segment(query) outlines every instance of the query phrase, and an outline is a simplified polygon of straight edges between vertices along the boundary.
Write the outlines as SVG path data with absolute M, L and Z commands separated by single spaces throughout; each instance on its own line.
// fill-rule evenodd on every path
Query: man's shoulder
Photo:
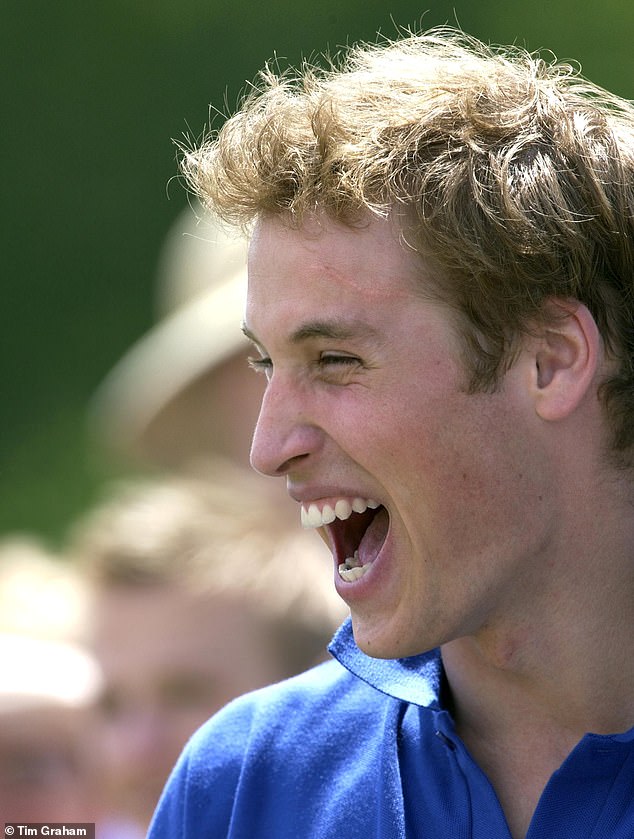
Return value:
M 402 702 L 382 693 L 333 660 L 288 680 L 245 695 L 229 703 L 194 734 L 174 770 L 161 800 L 150 835 L 151 839 L 171 839 L 175 834 L 184 837 L 252 837 L 339 836 L 345 828 L 351 837 L 365 836 L 366 811 L 360 810 L 354 818 L 360 823 L 352 830 L 349 796 L 353 777 L 372 778 L 384 761 L 386 731 L 393 732 Z M 392 800 L 399 790 L 391 790 L 388 798 Z M 324 773 L 328 774 L 328 784 L 323 782 Z
M 233 750 L 247 747 L 256 748 L 259 742 L 265 748 L 268 741 L 275 742 L 277 749 L 300 734 L 305 741 L 308 734 L 319 732 L 321 738 L 327 735 L 329 727 L 341 732 L 341 717 L 352 719 L 370 718 L 384 713 L 385 706 L 395 701 L 361 680 L 336 661 L 329 661 L 282 682 L 259 689 L 235 699 L 200 728 L 190 743 L 190 750 L 203 753 L 210 749 L 217 755 L 221 745 Z

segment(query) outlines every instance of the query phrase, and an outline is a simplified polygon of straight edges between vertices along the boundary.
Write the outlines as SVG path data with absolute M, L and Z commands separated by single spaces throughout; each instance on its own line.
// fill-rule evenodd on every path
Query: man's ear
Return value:
M 541 327 L 539 339 L 535 343 L 535 406 L 538 415 L 546 420 L 553 421 L 563 419 L 575 410 L 594 384 L 601 356 L 602 340 L 596 323 L 586 306 L 577 301 L 553 299 L 547 303 L 547 322 Z

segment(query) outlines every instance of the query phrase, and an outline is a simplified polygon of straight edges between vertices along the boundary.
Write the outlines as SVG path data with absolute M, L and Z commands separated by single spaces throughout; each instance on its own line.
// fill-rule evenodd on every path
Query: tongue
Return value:
M 387 535 L 389 527 L 389 516 L 385 508 L 380 508 L 377 512 L 364 534 L 359 545 L 358 554 L 361 565 L 369 564 L 375 560 L 382 547 Z

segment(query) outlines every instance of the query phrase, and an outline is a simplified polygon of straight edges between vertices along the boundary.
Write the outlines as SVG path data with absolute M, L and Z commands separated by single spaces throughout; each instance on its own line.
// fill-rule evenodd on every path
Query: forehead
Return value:
M 173 584 L 142 587 L 113 587 L 101 593 L 96 610 L 94 644 L 107 679 L 128 679 L 133 683 L 189 669 L 199 672 L 216 671 L 226 662 L 227 637 L 235 645 L 249 649 L 249 637 L 265 640 L 265 625 L 246 598 L 222 592 L 201 594 Z
M 278 319 L 287 308 L 296 318 L 304 309 L 307 313 L 316 306 L 320 307 L 322 315 L 345 317 L 363 317 L 371 307 L 379 307 L 384 314 L 389 307 L 420 297 L 424 284 L 424 268 L 421 258 L 402 243 L 398 227 L 390 219 L 370 218 L 361 225 L 353 228 L 320 216 L 297 229 L 291 228 L 276 218 L 261 219 L 256 227 L 250 246 L 246 327 L 256 331 L 271 315 Z

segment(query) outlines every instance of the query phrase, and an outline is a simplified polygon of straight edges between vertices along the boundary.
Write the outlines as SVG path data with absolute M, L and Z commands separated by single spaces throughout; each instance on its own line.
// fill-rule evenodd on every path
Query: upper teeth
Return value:
M 347 520 L 353 512 L 358 513 L 364 513 L 368 508 L 375 509 L 381 505 L 372 499 L 364 499 L 357 496 L 351 500 L 344 498 L 338 500 L 332 505 L 327 503 L 320 509 L 317 504 L 311 503 L 307 508 L 302 504 L 301 511 L 301 525 L 306 528 L 317 528 L 331 523 L 336 519 Z

